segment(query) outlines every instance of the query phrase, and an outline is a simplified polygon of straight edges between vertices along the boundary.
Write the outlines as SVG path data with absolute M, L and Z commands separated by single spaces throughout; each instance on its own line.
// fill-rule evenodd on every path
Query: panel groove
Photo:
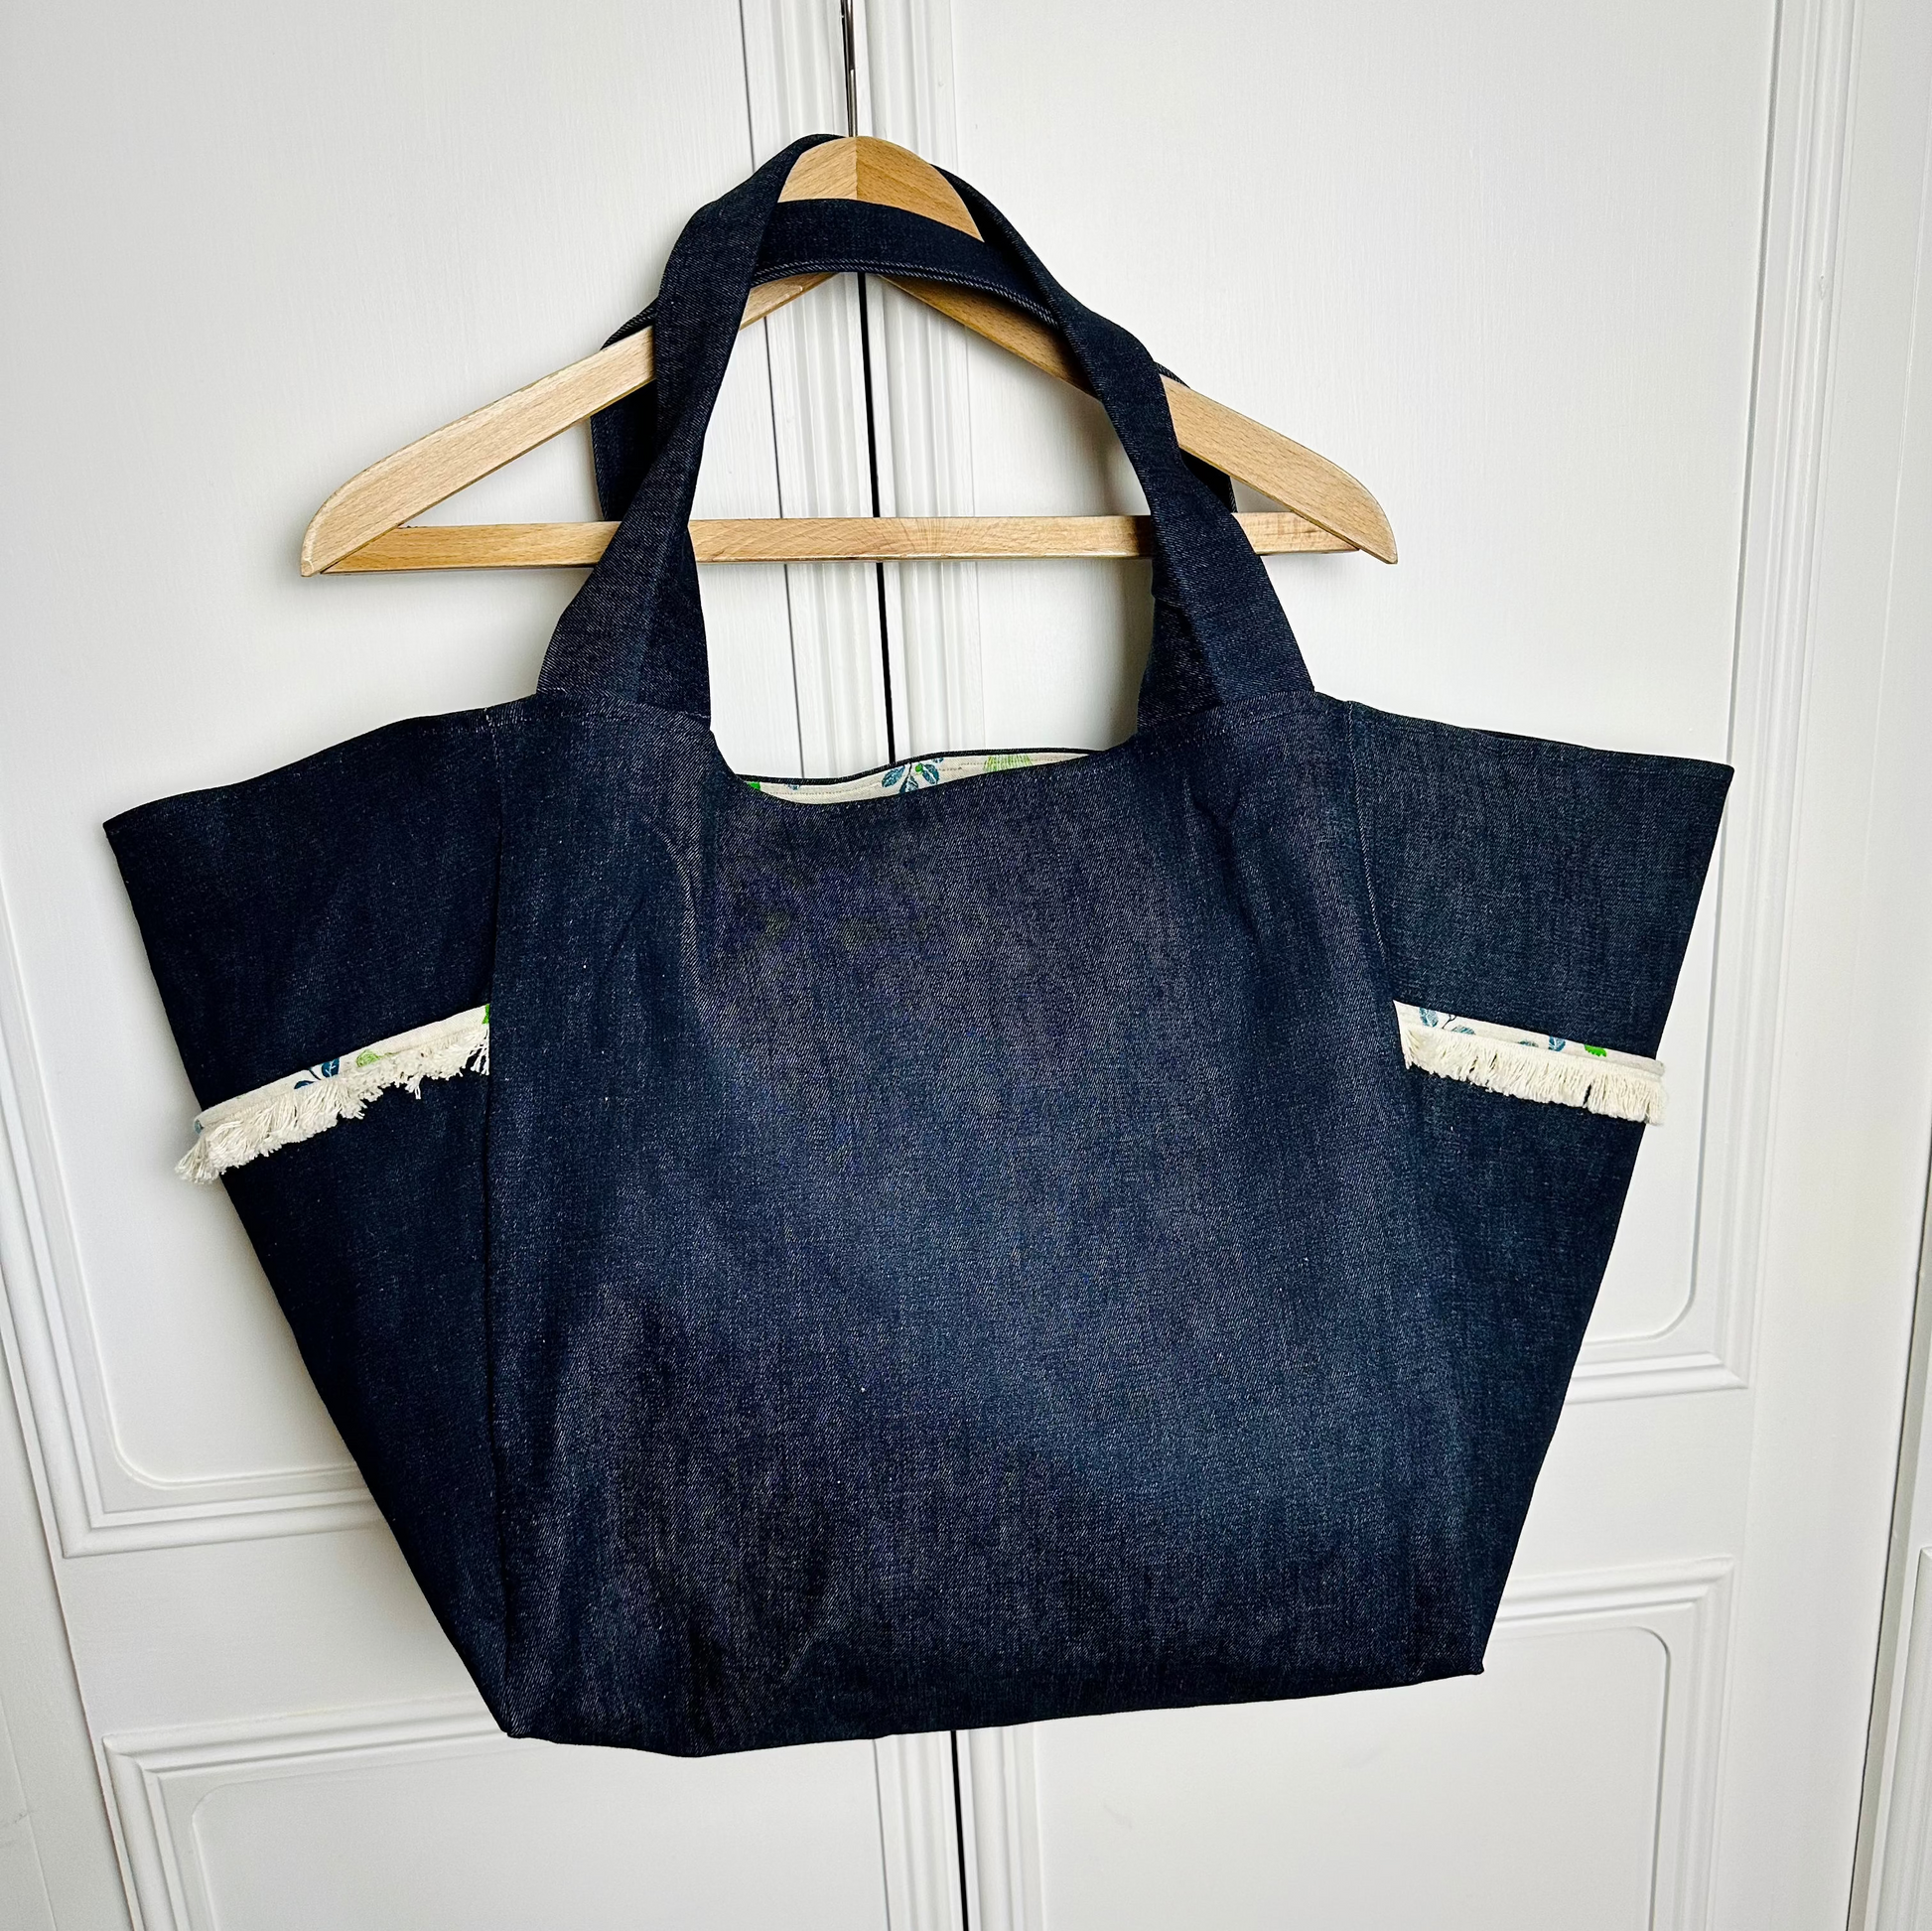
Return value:
M 1636 1340 L 1587 1342 L 1569 1394 L 1575 1402 L 1741 1387 L 1749 1382 L 1755 1299 L 1771 1162 L 1772 1112 L 1787 991 L 1787 920 L 1807 671 L 1812 642 L 1812 589 L 1822 483 L 1822 453 L 1832 385 L 1831 331 L 1852 75 L 1853 0 L 1797 0 L 1780 11 L 1774 94 L 1790 74 L 1793 111 L 1769 124 L 1755 376 L 1740 560 L 1729 757 L 1737 771 L 1717 862 L 1719 919 L 1709 1057 L 1703 1072 L 1703 1160 L 1689 1305 L 1669 1329 Z
M 874 406 L 880 428 L 882 512 L 890 516 L 975 515 L 967 347 L 960 329 L 881 283 L 876 314 Z M 969 562 L 887 565 L 897 737 L 907 757 L 986 743 L 982 695 L 977 568 Z M 871 0 L 855 9 L 860 128 L 910 149 L 943 169 L 957 165 L 957 133 L 953 108 L 952 34 L 949 0 Z
M 52 1509 L 61 1549 L 66 1556 L 357 1526 L 379 1519 L 353 1468 L 345 1464 L 303 1471 L 248 1471 L 225 1480 L 164 1484 L 143 1473 L 120 1450 L 106 1397 L 102 1365 L 27 1014 L 4 895 L 0 891 L 0 1131 L 6 1143 L 0 1165 L 0 1276 L 6 1288 L 9 1341 L 32 1448 Z
M 511 1739 L 501 1732 L 474 1697 L 452 1697 L 336 1713 L 109 1735 L 100 1747 L 127 1882 L 144 1931 L 212 1931 L 217 1916 L 195 1820 L 210 1795 L 239 1783 L 330 1775 L 378 1766 L 544 1750 L 544 1745 Z M 953 1798 L 948 1737 L 941 1734 L 886 1738 L 875 1743 L 885 1910 L 891 1931 L 963 1931 L 951 1820 Z
M 856 279 L 843 275 L 766 319 L 782 515 L 858 516 L 872 513 L 860 310 Z M 874 565 L 825 563 L 784 566 L 790 612 L 803 776 L 830 776 L 880 765 L 886 759 L 887 732 L 881 685 L 880 609 Z M 761 163 L 801 134 L 840 131 L 846 115 L 844 48 L 836 0 L 744 0 L 743 17 L 755 162 Z
M 379 1518 L 352 1465 L 240 1470 L 225 1478 L 166 1483 L 139 1469 L 115 1439 L 104 1368 L 43 1088 L 0 889 L 0 1272 L 8 1299 L 10 1355 L 63 1553 L 71 1556 L 334 1530 L 372 1524 Z M 860 370 L 853 283 L 845 278 L 764 322 L 781 503 L 784 513 L 865 513 L 871 506 L 864 452 L 865 390 Z M 879 690 L 878 604 L 870 566 L 812 566 L 787 571 L 801 766 L 808 775 L 868 767 L 883 757 L 886 736 Z M 761 159 L 801 132 L 835 130 L 843 121 L 843 56 L 835 7 L 808 0 L 746 0 L 743 12 L 747 96 L 755 158 Z
M 1802 731 L 1822 433 L 1827 407 L 1852 16 L 1849 0 L 1816 0 L 1784 11 L 1779 65 L 1798 69 L 1797 110 L 1771 130 L 1758 365 L 1740 581 L 1732 754 L 1740 775 L 1725 840 L 1693 1300 L 1685 1318 L 1660 1335 L 1587 1343 L 1570 1396 L 1592 1401 L 1740 1386 L 1747 1380 L 1780 1030 L 1796 765 Z M 188 1485 L 155 1482 L 120 1454 L 11 945 L 0 930 L 0 1121 L 8 1146 L 0 1182 L 0 1262 L 9 1295 L 13 1358 L 65 1554 L 339 1529 L 376 1519 L 351 1469 L 250 1470 Z M 765 323 L 769 347 L 785 508 L 830 512 L 866 497 L 855 312 L 822 292 Z M 875 672 L 878 615 L 867 570 L 812 566 L 789 573 L 801 759 L 807 772 L 862 767 L 883 754 L 885 734 Z M 881 406 L 888 509 L 972 508 L 964 353 L 941 325 L 895 314 L 888 327 Z M 905 742 L 918 748 L 978 739 L 977 618 L 971 571 L 932 566 L 930 578 L 901 573 L 893 588 Z M 882 0 L 860 12 L 860 121 L 945 160 L 951 151 L 950 11 L 943 0 Z M 841 59 L 833 10 L 785 0 L 748 0 L 744 17 L 754 145 L 761 155 L 800 129 L 837 123 Z
M 1497 1618 L 1496 1640 L 1607 1629 L 1638 1629 L 1656 1636 L 1669 1658 L 1655 1826 L 1651 1924 L 1654 1931 L 1695 1931 L 1706 1919 L 1713 1861 L 1720 1740 L 1732 1565 L 1727 1559 L 1710 1559 L 1639 1570 L 1530 1579 L 1510 1586 Z M 1046 1931 L 1033 1728 L 1016 1727 L 973 1732 L 965 1790 L 974 1894 L 973 1931 Z
M 1932 1549 L 1921 1549 L 1917 1555 L 1902 1695 L 1878 1856 L 1880 1874 L 1872 1931 L 1913 1931 L 1925 1922 L 1928 1903 L 1932 1903 Z

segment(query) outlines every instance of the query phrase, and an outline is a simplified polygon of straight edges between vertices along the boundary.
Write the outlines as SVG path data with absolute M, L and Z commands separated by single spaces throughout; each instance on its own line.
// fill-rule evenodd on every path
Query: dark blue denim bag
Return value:
M 1724 766 L 1478 733 L 1321 697 L 1224 492 L 1178 452 L 1156 368 L 1137 342 L 1060 290 L 999 214 L 961 183 L 986 243 L 892 210 L 773 206 L 796 148 L 692 219 L 655 305 L 657 397 L 603 426 L 600 470 L 628 511 L 558 628 L 532 698 L 389 727 L 253 781 L 148 804 L 108 826 L 190 1078 L 206 1106 L 276 1083 L 226 1183 L 323 1395 L 425 1590 L 498 1720 L 512 1733 L 685 1753 L 1400 1684 L 1475 1670 L 1609 1250 L 1656 1084 L 1651 1071 L 1730 776 Z M 1158 614 L 1138 733 L 1109 752 L 831 804 L 734 775 L 709 732 L 704 631 L 686 529 L 705 429 L 751 283 L 804 265 L 891 268 L 993 287 L 1054 321 L 1118 430 L 1154 512 Z M 420 1086 L 419 1101 L 337 1102 L 356 1081 Z

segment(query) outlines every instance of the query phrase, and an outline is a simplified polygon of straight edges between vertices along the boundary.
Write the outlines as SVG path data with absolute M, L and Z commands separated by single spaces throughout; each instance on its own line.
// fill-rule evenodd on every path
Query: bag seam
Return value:
M 1376 897 L 1362 807 L 1362 791 L 1359 753 L 1357 743 L 1357 706 L 1351 702 L 1345 706 L 1349 762 L 1353 805 L 1366 901 L 1386 984 L 1392 984 L 1391 969 Z
M 505 1462 L 498 1424 L 498 1363 L 492 1316 L 493 1285 L 493 1194 L 490 1166 L 491 1131 L 497 1085 L 493 1080 L 486 1084 L 483 1114 L 481 1160 L 483 1278 L 481 1312 L 484 1389 L 484 1418 L 491 1467 L 491 1518 L 494 1530 L 500 1610 L 499 1691 L 509 1730 L 516 1734 L 522 1727 L 515 1673 L 511 1661 L 511 1592 L 504 1520 Z M 505 796 L 496 723 L 492 706 L 482 713 L 495 793 L 496 821 L 496 862 L 490 956 L 490 995 L 494 1002 L 497 941 L 501 923 L 505 811 Z

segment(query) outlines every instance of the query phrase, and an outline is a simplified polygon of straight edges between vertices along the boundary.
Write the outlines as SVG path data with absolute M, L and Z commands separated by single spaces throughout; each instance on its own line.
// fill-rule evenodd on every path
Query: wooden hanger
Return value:
M 654 379 L 652 331 L 648 328 L 432 433 L 364 470 L 330 496 L 304 533 L 301 573 L 593 564 L 611 539 L 616 523 L 408 526 L 409 519 Z M 697 519 L 690 524 L 695 555 L 703 562 L 1141 555 L 1149 549 L 1148 519 L 1124 516 Z M 1397 552 L 1388 519 L 1365 487 L 1326 459 L 1169 377 L 1166 393 L 1181 448 L 1285 506 L 1282 512 L 1243 513 L 1239 520 L 1258 552 L 1360 549 L 1392 564 Z M 913 153 L 873 137 L 847 137 L 812 148 L 800 156 L 779 198 L 785 201 L 847 199 L 898 207 L 981 238 L 965 205 L 945 178 Z M 901 291 L 1061 380 L 1085 387 L 1053 331 L 994 297 L 940 283 L 888 277 Z M 741 326 L 757 322 L 829 277 L 812 273 L 769 282 L 752 290 Z

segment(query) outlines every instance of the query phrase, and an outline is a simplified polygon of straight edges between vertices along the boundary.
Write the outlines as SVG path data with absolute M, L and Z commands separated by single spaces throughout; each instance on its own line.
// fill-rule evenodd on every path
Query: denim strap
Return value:
M 708 420 L 720 390 L 749 289 L 770 272 L 763 259 L 777 198 L 798 156 L 831 136 L 810 136 L 793 143 L 738 188 L 693 215 L 673 249 L 654 308 L 657 451 L 608 550 L 556 626 L 538 688 L 600 693 L 708 718 L 709 684 L 704 626 L 688 527 Z M 996 208 L 964 184 L 954 182 L 999 254 L 985 285 L 1033 287 L 1026 308 L 1050 316 L 1116 429 L 1148 498 L 1157 536 L 1157 570 L 1199 647 L 1216 695 L 1224 703 L 1311 688 L 1308 674 L 1265 570 L 1218 494 L 1189 465 L 1177 446 L 1159 371 L 1135 338 L 1086 309 L 1057 285 Z M 914 273 L 956 265 L 935 260 L 951 244 L 891 235 L 868 251 L 867 266 Z M 844 242 L 826 240 L 825 265 L 842 264 Z M 912 260 L 875 259 L 902 249 Z
M 755 278 L 760 283 L 797 275 L 851 272 L 918 277 L 993 294 L 1050 327 L 1054 318 L 1019 274 L 986 241 L 895 206 L 839 200 L 780 203 L 773 207 L 759 254 Z M 657 386 L 653 381 L 620 399 L 590 419 L 598 496 L 603 517 L 618 522 L 628 508 L 660 445 Z M 654 324 L 658 305 L 656 298 L 610 336 L 607 346 Z

